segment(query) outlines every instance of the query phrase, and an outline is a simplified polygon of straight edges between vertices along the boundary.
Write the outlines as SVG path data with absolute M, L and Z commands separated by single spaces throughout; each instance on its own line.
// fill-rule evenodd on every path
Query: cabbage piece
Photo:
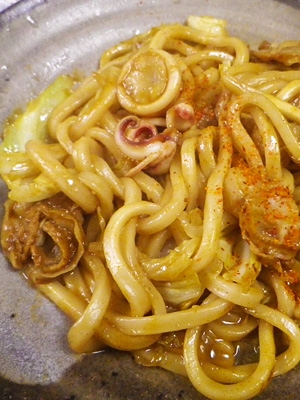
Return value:
M 289 188 L 279 183 L 266 180 L 263 180 L 251 190 L 247 194 L 240 211 L 239 222 L 243 238 L 249 242 L 251 250 L 258 255 L 268 259 L 274 259 L 289 260 L 295 257 L 300 248 L 300 220 L 298 207 L 294 200 Z
M 139 260 L 143 269 L 147 274 L 149 278 L 158 281 L 166 281 L 179 279 L 186 275 L 192 274 L 194 272 L 193 267 L 193 261 L 192 256 L 195 251 L 199 245 L 199 240 L 195 238 L 191 239 L 185 240 L 175 248 L 171 250 L 169 254 L 164 257 L 158 258 L 152 258 L 145 255 L 141 255 Z
M 208 16 L 203 16 L 203 17 L 192 15 L 188 17 L 187 21 L 187 25 L 192 28 L 199 30 L 205 35 L 212 36 L 227 36 L 228 34 L 226 27 L 227 23 L 226 20 L 221 19 Z
M 162 296 L 164 300 L 168 305 L 177 309 L 182 310 L 190 308 L 192 305 L 196 304 L 200 297 L 203 293 L 205 287 L 200 281 L 197 273 L 195 272 L 181 279 L 167 282 L 156 282 L 155 286 Z
M 223 279 L 230 281 L 240 284 L 245 290 L 249 290 L 256 280 L 261 270 L 261 263 L 258 258 L 258 256 L 251 251 L 250 246 L 245 240 L 241 239 L 232 246 L 230 246 L 228 242 L 227 245 L 228 246 L 232 247 L 227 253 L 226 259 L 224 263 L 224 267 L 226 271 L 223 275 Z M 221 240 L 223 249 L 226 245 L 224 246 L 225 240 Z
M 49 118 L 54 109 L 70 95 L 74 82 L 73 78 L 69 76 L 60 76 L 44 91 L 35 99 L 28 104 L 24 112 L 14 115 L 8 120 L 4 129 L 4 135 L 2 143 L 0 145 L 0 174 L 10 191 L 9 198 L 15 201 L 24 201 L 24 198 L 28 202 L 45 198 L 58 193 L 59 189 L 56 185 L 44 176 L 39 176 L 40 171 L 27 154 L 25 148 L 26 142 L 32 139 L 37 139 L 44 142 L 48 142 L 48 131 L 47 126 Z M 53 150 L 56 156 L 60 159 L 64 157 L 65 153 L 61 146 L 54 144 Z
M 252 54 L 257 60 L 265 63 L 276 62 L 280 63 L 286 66 L 292 66 L 300 63 L 300 41 L 288 41 L 282 43 L 279 45 L 275 44 L 271 44 L 264 42 L 260 47 L 258 51 L 253 51 Z
M 25 144 L 32 139 L 37 139 L 45 142 L 47 138 L 47 127 L 48 119 L 53 110 L 57 106 L 69 96 L 74 83 L 74 80 L 70 76 L 64 75 L 59 77 L 35 99 L 29 102 L 24 112 L 16 116 L 16 118 L 8 123 L 4 130 L 3 142 L 0 146 L 0 155 L 1 157 L 3 152 L 8 153 L 25 152 Z

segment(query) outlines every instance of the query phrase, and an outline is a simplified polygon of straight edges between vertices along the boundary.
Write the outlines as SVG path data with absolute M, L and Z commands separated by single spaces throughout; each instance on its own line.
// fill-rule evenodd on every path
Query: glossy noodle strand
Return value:
M 156 27 L 112 47 L 102 55 L 98 68 L 85 78 L 65 76 L 59 78 L 21 113 L 17 113 L 8 120 L 0 147 L 0 173 L 9 190 L 1 234 L 2 249 L 14 268 L 21 271 L 37 289 L 58 306 L 73 322 L 67 335 L 70 348 L 77 353 L 98 352 L 110 347 L 131 353 L 138 363 L 151 367 L 158 366 L 187 377 L 198 391 L 210 399 L 221 400 L 250 399 L 266 388 L 272 378 L 286 373 L 298 365 L 300 358 L 300 215 L 300 43 L 293 41 L 279 44 L 264 42 L 255 50 L 242 40 L 227 33 L 226 21 L 209 17 L 190 16 L 185 24 L 172 24 Z M 53 104 L 45 121 L 42 104 Z

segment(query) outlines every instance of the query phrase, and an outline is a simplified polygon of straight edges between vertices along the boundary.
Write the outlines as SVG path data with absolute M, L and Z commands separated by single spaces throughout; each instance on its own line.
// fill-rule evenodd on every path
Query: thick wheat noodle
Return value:
M 49 141 L 28 140 L 25 153 L 1 153 L 0 172 L 10 189 L 2 233 L 2 247 L 13 264 L 17 259 L 12 249 L 20 247 L 27 233 L 15 244 L 9 233 L 34 204 L 49 204 L 61 193 L 73 202 L 67 212 L 72 215 L 74 209 L 81 211 L 84 252 L 72 271 L 32 283 L 74 321 L 67 335 L 71 348 L 78 353 L 98 351 L 108 346 L 132 352 L 137 362 L 150 366 L 159 366 L 188 377 L 199 392 L 211 399 L 248 399 L 259 394 L 273 377 L 286 373 L 300 362 L 299 308 L 293 283 L 299 281 L 299 262 L 296 257 L 299 243 L 289 246 L 298 232 L 299 222 L 296 215 L 290 226 L 290 216 L 300 202 L 299 174 L 300 148 L 298 137 L 300 120 L 299 99 L 300 72 L 291 65 L 280 69 L 275 62 L 255 61 L 245 41 L 228 34 L 222 20 L 191 17 L 186 25 L 174 24 L 158 27 L 110 48 L 103 54 L 98 69 L 76 85 L 72 93 L 54 109 L 48 121 Z M 277 248 L 273 241 L 268 245 L 274 252 L 265 258 L 264 233 L 254 245 L 250 230 L 261 222 L 254 213 L 242 226 L 240 208 L 250 206 L 261 195 L 261 204 L 269 204 L 268 215 L 290 229 L 288 239 Z M 250 363 L 240 351 L 251 336 L 253 343 Z M 39 246 L 49 242 L 43 235 L 43 222 L 40 227 Z M 25 260 L 30 265 L 39 258 L 37 250 Z M 270 200 L 261 188 L 268 186 L 275 194 Z M 274 327 L 285 339 L 277 349 L 280 334 L 275 341 Z M 67 238 L 73 250 L 75 237 L 69 232 Z M 284 191 L 286 198 L 281 205 L 280 193 Z M 286 216 L 276 214 L 285 206 Z M 288 43 L 277 50 L 282 51 L 288 47 Z M 68 225 L 59 232 L 69 231 Z M 284 253 L 283 259 L 275 251 Z

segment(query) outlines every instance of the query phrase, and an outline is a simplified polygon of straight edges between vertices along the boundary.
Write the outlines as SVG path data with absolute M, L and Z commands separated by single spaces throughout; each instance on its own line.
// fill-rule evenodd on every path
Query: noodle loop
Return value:
M 103 54 L 98 69 L 81 81 L 66 76 L 58 79 L 21 113 L 8 120 L 0 150 L 0 173 L 9 189 L 2 229 L 2 248 L 13 267 L 22 271 L 38 289 L 70 317 L 73 323 L 67 335 L 71 349 L 77 353 L 94 352 L 110 347 L 131 352 L 138 363 L 149 366 L 158 366 L 188 377 L 197 390 L 210 399 L 245 400 L 257 395 L 267 386 L 272 378 L 286 373 L 300 363 L 300 215 L 300 42 L 292 41 L 274 45 L 265 42 L 254 51 L 244 41 L 229 34 L 225 21 L 209 17 L 190 16 L 185 25 L 173 24 L 158 27 L 112 47 Z M 46 122 L 39 105 L 48 104 Z

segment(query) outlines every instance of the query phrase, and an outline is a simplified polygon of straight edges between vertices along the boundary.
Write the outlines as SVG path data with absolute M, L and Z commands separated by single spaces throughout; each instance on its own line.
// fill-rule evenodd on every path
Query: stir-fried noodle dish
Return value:
M 95 352 L 108 347 L 131 352 L 138 363 L 147 366 L 158 366 L 188 377 L 197 390 L 210 399 L 248 399 L 260 393 L 272 379 L 293 369 L 300 362 L 300 216 L 300 41 L 271 43 L 262 41 L 256 50 L 228 33 L 225 21 L 209 17 L 190 16 L 185 24 L 163 25 L 109 48 L 101 57 L 99 67 L 86 78 L 77 74 L 60 76 L 22 112 L 16 111 L 5 124 L 0 153 L 0 173 L 9 190 L 2 227 L 1 243 L 3 251 L 14 268 L 22 272 L 29 282 L 67 314 L 74 322 L 67 334 L 70 348 L 77 353 Z

